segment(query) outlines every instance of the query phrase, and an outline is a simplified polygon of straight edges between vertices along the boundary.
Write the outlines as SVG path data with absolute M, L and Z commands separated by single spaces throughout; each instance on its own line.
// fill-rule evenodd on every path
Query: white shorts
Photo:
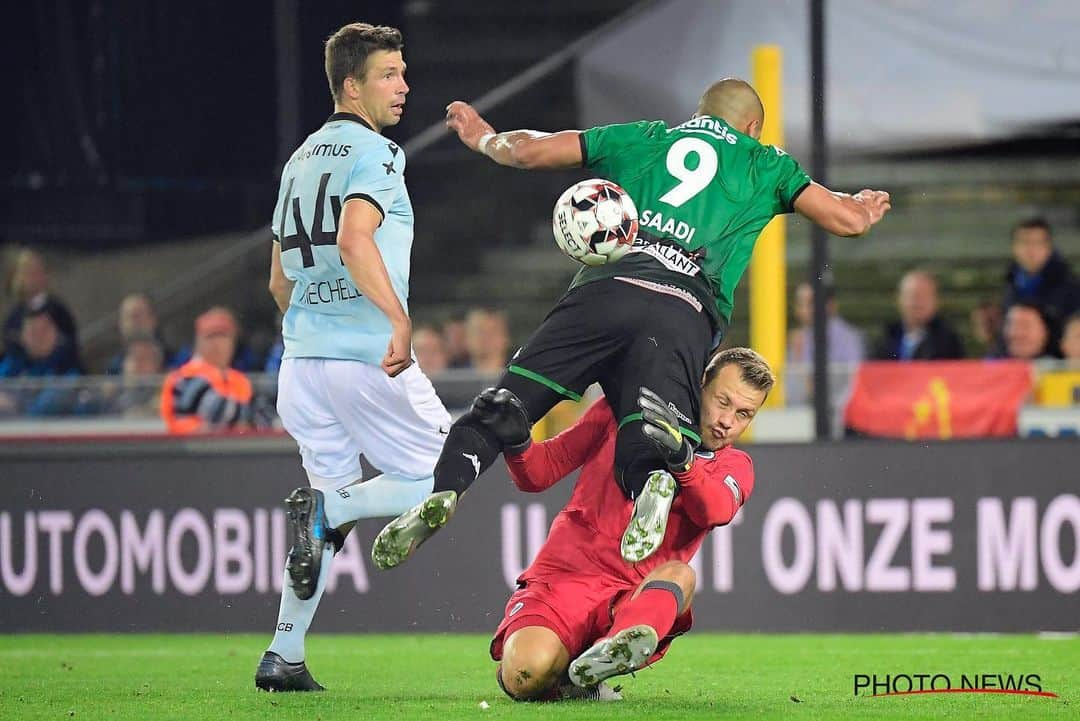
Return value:
M 314 488 L 337 487 L 361 478 L 360 454 L 382 472 L 417 481 L 431 476 L 452 421 L 429 380 L 415 363 L 395 378 L 391 378 L 379 367 L 356 361 L 309 358 L 284 359 L 279 370 L 277 409 L 285 429 L 298 443 L 303 466 Z

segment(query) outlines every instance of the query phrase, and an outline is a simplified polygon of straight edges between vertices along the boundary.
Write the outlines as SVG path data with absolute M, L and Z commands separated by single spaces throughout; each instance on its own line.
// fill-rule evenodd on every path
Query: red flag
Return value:
M 911 439 L 942 439 L 1016 435 L 1018 411 L 1031 392 L 1033 372 L 1029 363 L 1021 361 L 973 361 L 865 362 L 859 367 L 845 412 L 846 426 L 867 435 Z

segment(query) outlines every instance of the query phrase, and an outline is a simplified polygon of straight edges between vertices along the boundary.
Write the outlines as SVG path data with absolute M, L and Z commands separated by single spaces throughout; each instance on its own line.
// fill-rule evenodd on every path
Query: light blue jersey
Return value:
M 284 169 L 273 221 L 275 240 L 280 243 L 284 275 L 295 283 L 283 324 L 284 358 L 319 358 L 357 360 L 378 366 L 385 354 L 392 334 L 390 321 L 373 303 L 359 293 L 341 259 L 336 242 L 341 209 L 349 199 L 373 204 L 384 217 L 374 236 L 396 294 L 406 311 L 413 232 L 413 211 L 404 183 L 405 155 L 399 146 L 374 131 L 355 114 L 335 113 L 294 152 Z

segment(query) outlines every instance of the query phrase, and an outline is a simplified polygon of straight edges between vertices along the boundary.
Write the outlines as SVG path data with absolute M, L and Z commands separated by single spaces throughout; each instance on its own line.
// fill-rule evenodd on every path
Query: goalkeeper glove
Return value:
M 511 454 L 521 454 L 531 445 L 530 424 L 527 414 L 520 400 L 508 389 L 490 387 L 481 392 L 473 402 L 472 411 L 482 424 L 492 431 L 503 447 L 503 452 Z
M 677 417 L 664 401 L 657 394 L 645 387 L 641 387 L 637 403 L 642 410 L 642 431 L 645 436 L 658 450 L 672 472 L 683 472 L 689 469 L 693 462 L 694 446 L 682 433 Z

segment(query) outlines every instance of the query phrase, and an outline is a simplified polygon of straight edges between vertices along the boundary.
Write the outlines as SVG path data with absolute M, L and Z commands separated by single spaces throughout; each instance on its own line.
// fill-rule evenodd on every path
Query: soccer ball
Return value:
M 589 179 L 577 183 L 566 190 L 556 202 L 553 215 L 553 231 L 558 246 L 568 256 L 590 266 L 595 266 L 616 262 L 629 251 L 638 234 L 638 212 L 632 199 L 619 185 L 605 179 Z

